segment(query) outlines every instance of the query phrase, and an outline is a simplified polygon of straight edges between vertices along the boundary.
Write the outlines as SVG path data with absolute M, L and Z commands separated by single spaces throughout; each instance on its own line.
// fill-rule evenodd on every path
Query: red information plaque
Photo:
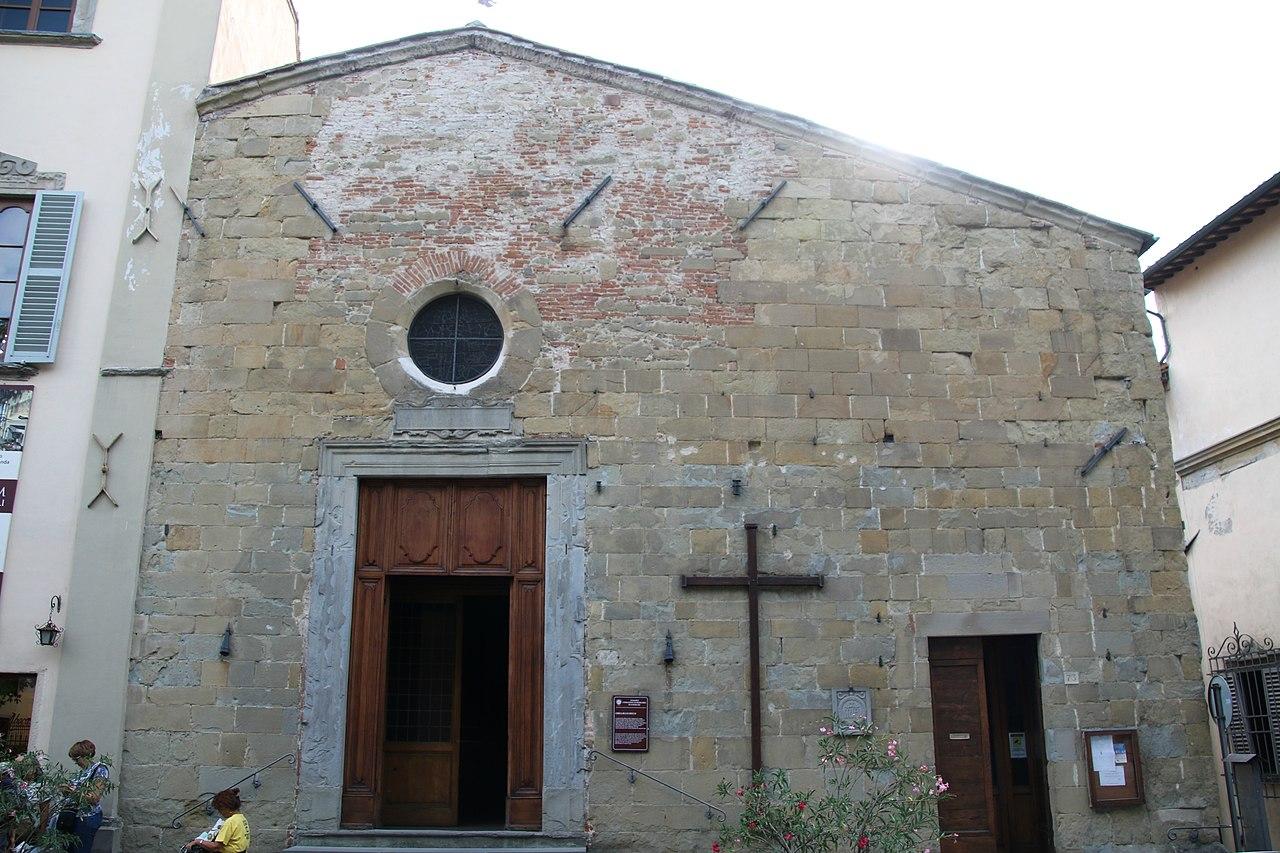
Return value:
M 616 752 L 647 752 L 649 748 L 649 714 L 650 700 L 648 696 L 613 696 L 612 730 L 612 750 Z

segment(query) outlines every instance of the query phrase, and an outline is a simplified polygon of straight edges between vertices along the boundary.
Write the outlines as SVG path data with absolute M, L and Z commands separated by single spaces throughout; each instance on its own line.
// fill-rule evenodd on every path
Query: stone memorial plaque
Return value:
M 851 687 L 845 690 L 837 689 L 832 691 L 833 714 L 842 733 L 849 734 L 848 728 L 853 727 L 855 734 L 860 733 L 872 724 L 871 692 L 870 688 L 859 688 Z
M 612 730 L 612 750 L 616 752 L 647 752 L 649 748 L 649 716 L 650 700 L 648 696 L 613 696 Z

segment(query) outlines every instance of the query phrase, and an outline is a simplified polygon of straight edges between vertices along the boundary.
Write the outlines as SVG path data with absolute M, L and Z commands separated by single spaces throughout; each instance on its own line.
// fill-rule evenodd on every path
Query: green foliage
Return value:
M 0 763 L 0 851 L 8 851 L 23 843 L 46 850 L 63 850 L 75 837 L 55 829 L 57 813 L 64 809 L 74 809 L 79 813 L 89 812 L 114 785 L 102 779 L 78 787 L 74 784 L 80 768 L 68 769 L 59 764 L 50 764 L 42 752 L 27 752 Z M 99 757 L 98 761 L 110 767 L 109 758 Z
M 838 728 L 835 720 L 820 729 L 819 760 L 824 783 L 823 790 L 794 791 L 786 770 L 755 774 L 750 785 L 744 788 L 723 780 L 716 790 L 720 797 L 740 803 L 738 824 L 725 824 L 713 849 L 716 853 L 742 853 L 746 851 L 778 851 L 782 853 L 829 853 L 833 851 L 875 851 L 879 853 L 932 853 L 938 849 L 937 805 L 949 786 L 926 765 L 913 763 L 900 754 L 898 740 L 874 735 L 871 729 Z
M 5 705 L 20 698 L 25 691 L 33 688 L 37 679 L 34 675 L 14 674 L 0 675 L 0 705 Z

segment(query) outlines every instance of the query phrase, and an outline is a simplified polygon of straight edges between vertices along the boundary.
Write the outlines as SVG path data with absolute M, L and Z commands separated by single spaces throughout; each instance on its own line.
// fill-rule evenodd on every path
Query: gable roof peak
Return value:
M 693 110 L 751 124 L 779 134 L 878 163 L 964 195 L 1108 241 L 1141 254 L 1155 242 L 1153 234 L 1093 215 L 1054 201 L 921 158 L 897 152 L 839 132 L 789 113 L 758 106 L 699 86 L 675 81 L 657 74 L 568 52 L 486 27 L 475 21 L 461 28 L 418 34 L 270 69 L 257 74 L 207 87 L 195 104 L 201 116 L 306 83 L 427 57 L 473 50 L 522 61 L 612 87 L 659 99 Z

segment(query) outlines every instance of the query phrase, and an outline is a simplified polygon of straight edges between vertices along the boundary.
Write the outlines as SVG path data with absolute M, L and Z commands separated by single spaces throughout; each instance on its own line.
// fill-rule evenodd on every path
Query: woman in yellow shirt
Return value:
M 213 841 L 197 839 L 188 844 L 188 850 L 207 850 L 216 853 L 247 853 L 250 842 L 250 831 L 245 816 L 240 812 L 241 804 L 239 788 L 220 791 L 213 797 L 212 805 L 222 816 L 223 820 Z

